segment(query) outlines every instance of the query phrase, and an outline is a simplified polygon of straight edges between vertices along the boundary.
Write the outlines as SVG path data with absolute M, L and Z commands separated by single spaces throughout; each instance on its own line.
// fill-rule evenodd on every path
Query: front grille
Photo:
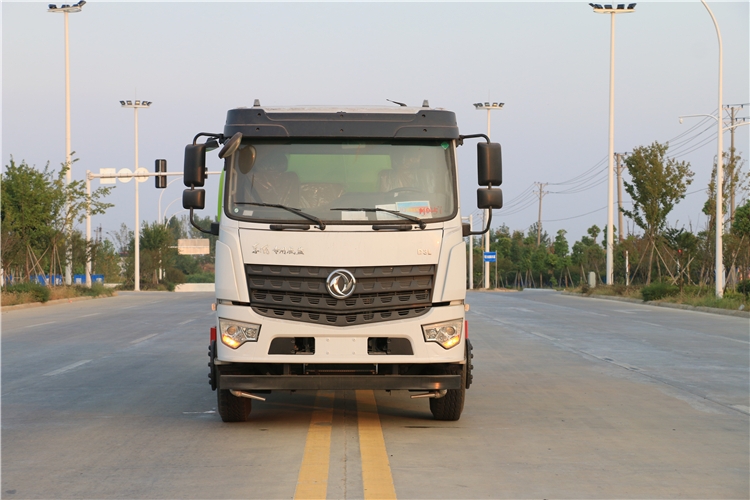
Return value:
M 337 268 L 276 266 L 246 264 L 246 272 L 251 305 L 256 313 L 267 317 L 337 326 L 348 326 L 420 316 L 428 311 L 431 304 L 435 270 L 435 265 L 346 268 L 354 275 L 357 282 L 353 294 L 345 299 L 337 299 L 329 295 L 325 284 L 329 274 Z

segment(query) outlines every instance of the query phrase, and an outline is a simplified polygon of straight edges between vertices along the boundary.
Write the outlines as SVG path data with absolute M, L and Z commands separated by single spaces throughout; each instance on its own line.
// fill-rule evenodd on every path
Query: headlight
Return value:
M 430 342 L 438 342 L 443 348 L 448 349 L 452 348 L 460 342 L 463 323 L 462 319 L 427 325 L 423 325 L 422 328 L 425 341 Z
M 237 348 L 246 342 L 254 342 L 258 340 L 260 325 L 241 322 L 219 318 L 220 335 L 222 343 L 233 349 Z

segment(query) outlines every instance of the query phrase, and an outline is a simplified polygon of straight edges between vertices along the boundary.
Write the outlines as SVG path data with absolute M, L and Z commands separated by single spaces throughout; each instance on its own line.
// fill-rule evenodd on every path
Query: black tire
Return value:
M 466 389 L 466 365 L 450 365 L 442 371 L 442 374 L 451 375 L 459 374 L 462 376 L 460 389 L 449 389 L 444 397 L 437 399 L 433 398 L 429 400 L 430 408 L 435 420 L 452 421 L 456 421 L 460 418 L 464 405 Z
M 252 400 L 248 398 L 234 397 L 229 390 L 218 389 L 217 392 L 217 403 L 218 411 L 223 422 L 244 422 L 248 421 L 252 406 Z

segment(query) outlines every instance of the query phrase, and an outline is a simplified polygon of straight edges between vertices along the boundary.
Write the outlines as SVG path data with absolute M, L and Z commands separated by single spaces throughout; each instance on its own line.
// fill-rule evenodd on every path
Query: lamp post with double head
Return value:
M 63 5 L 58 7 L 54 4 L 48 4 L 48 12 L 64 14 L 65 79 L 65 90 L 66 112 L 65 124 L 66 128 L 66 156 L 65 165 L 67 166 L 66 179 L 66 186 L 69 185 L 72 179 L 71 139 L 70 114 L 70 82 L 69 59 L 69 41 L 68 14 L 73 13 L 80 12 L 86 1 L 82 0 L 73 5 Z M 72 285 L 72 220 L 66 224 L 67 240 L 65 255 L 65 281 L 66 285 Z M 69 200 L 66 200 L 66 217 L 69 217 L 69 209 L 70 205 Z
M 599 4 L 589 3 L 595 13 L 611 15 L 610 60 L 609 112 L 609 138 L 608 161 L 608 213 L 606 241 L 606 285 L 612 285 L 614 281 L 613 259 L 614 241 L 614 157 L 614 79 L 615 57 L 615 15 L 634 12 L 636 4 Z M 620 232 L 623 228 L 618 228 Z
M 491 111 L 502 109 L 505 103 L 491 102 L 481 102 L 473 104 L 476 110 L 487 110 L 487 135 L 489 139 L 491 136 Z M 484 288 L 489 290 L 490 283 L 489 268 L 490 266 L 488 261 L 484 261 Z M 490 248 L 490 234 L 489 232 L 484 235 L 484 252 L 489 252 Z M 487 221 L 489 216 L 489 210 L 484 210 L 484 221 Z
M 138 187 L 139 183 L 138 136 L 138 109 L 143 108 L 148 108 L 153 103 L 150 101 L 140 101 L 142 100 L 129 101 L 131 100 L 123 101 L 121 99 L 120 103 L 123 108 L 130 108 L 134 109 L 134 125 L 135 147 L 134 172 L 135 180 L 135 210 L 134 251 L 134 291 L 140 291 L 140 254 L 139 250 L 140 238 L 139 205 L 139 191 Z

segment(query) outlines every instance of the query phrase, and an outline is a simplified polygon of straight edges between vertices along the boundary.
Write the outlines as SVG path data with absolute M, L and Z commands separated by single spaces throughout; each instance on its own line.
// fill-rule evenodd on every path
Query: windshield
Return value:
M 246 141 L 230 159 L 227 170 L 225 210 L 228 216 L 242 220 L 300 223 L 310 223 L 309 216 L 327 223 L 371 223 L 378 220 L 393 223 L 413 224 L 415 219 L 430 222 L 448 219 L 456 215 L 456 195 L 453 152 L 449 141 L 430 141 L 415 143 L 358 142 L 354 143 L 309 142 L 287 143 Z

